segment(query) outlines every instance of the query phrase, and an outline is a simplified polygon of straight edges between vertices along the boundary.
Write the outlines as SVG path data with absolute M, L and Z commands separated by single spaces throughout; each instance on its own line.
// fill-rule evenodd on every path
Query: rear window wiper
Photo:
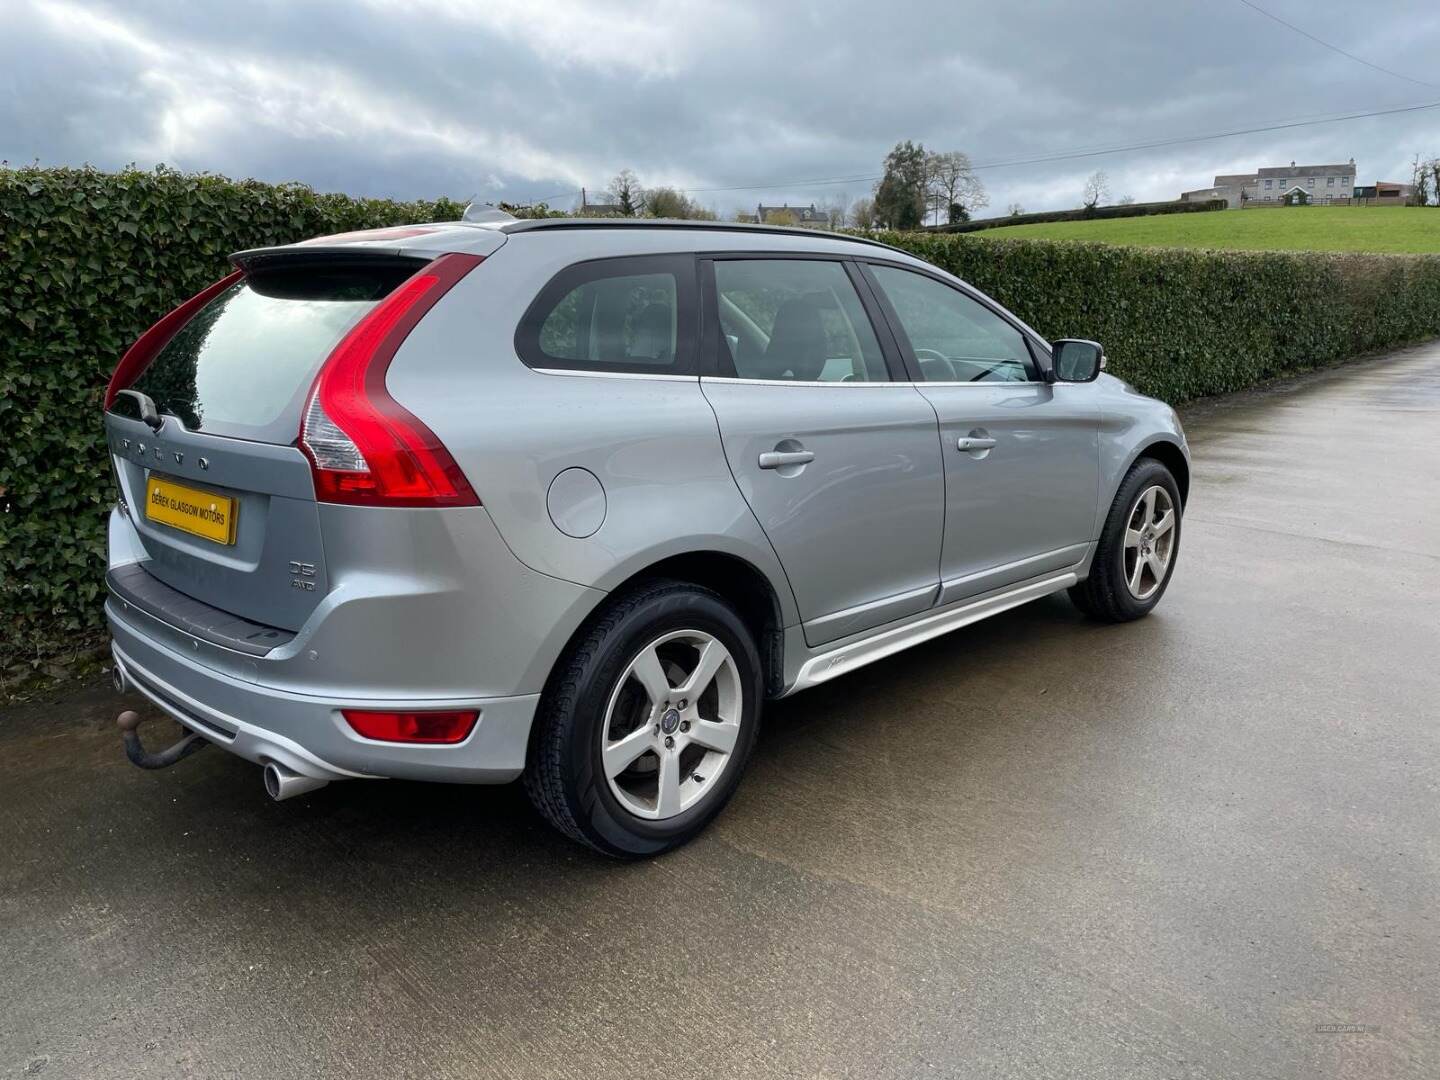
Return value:
M 163 421 L 153 399 L 144 393 L 134 389 L 123 389 L 116 392 L 116 396 L 127 396 L 131 398 L 137 403 L 140 414 L 140 419 L 158 433 Z

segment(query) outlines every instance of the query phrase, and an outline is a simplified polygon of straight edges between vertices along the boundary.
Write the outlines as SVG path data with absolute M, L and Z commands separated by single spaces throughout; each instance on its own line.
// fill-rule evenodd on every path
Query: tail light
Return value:
M 343 709 L 342 715 L 353 730 L 364 738 L 389 742 L 439 744 L 453 744 L 461 742 L 469 735 L 478 719 L 478 712 L 473 710 L 445 711 L 378 711 Z
M 318 373 L 304 414 L 298 444 L 311 461 L 317 500 L 333 503 L 415 507 L 476 506 L 480 501 L 455 461 L 430 429 L 389 395 L 385 385 L 386 373 L 395 353 L 417 323 L 449 289 L 483 260 L 478 256 L 453 253 L 440 256 L 394 290 L 361 320 L 335 348 Z
M 104 399 L 104 409 L 109 410 L 119 391 L 131 385 L 143 372 L 159 352 L 190 319 L 216 296 L 234 284 L 244 276 L 242 271 L 237 270 L 189 299 L 166 315 L 141 335 L 122 357 L 109 382 Z

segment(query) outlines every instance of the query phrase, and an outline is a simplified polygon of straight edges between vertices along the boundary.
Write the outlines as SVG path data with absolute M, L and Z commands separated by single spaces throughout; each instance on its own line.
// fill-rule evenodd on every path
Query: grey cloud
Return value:
M 588 5 L 566 0 L 550 15 L 512 1 L 430 0 L 414 7 L 375 3 L 209 5 L 148 0 L 11 0 L 0 60 L 0 158 L 58 164 L 170 164 L 357 193 L 409 197 L 449 194 L 523 199 L 601 185 L 620 168 L 633 167 L 646 182 L 705 188 L 872 174 L 893 142 L 911 137 L 937 149 L 964 149 L 979 163 L 1252 126 L 1271 121 L 1437 99 L 1440 94 L 1366 69 L 1226 0 L 1202 7 L 1124 1 L 1101 7 L 1019 1 L 1005 4 L 897 3 Z M 1085 175 L 1103 167 L 1115 194 L 1164 199 L 1215 174 L 1295 158 L 1357 158 L 1363 178 L 1404 179 L 1413 152 L 1440 153 L 1440 110 L 1163 149 L 985 171 L 995 209 L 1017 200 L 1034 209 L 1076 204 Z M 1358 20 L 1352 11 L 1268 0 L 1276 12 L 1387 67 L 1427 79 L 1440 37 L 1440 14 L 1419 3 L 1398 3 Z M 867 193 L 867 182 L 697 193 L 700 201 L 726 209 L 763 200 L 799 203 Z

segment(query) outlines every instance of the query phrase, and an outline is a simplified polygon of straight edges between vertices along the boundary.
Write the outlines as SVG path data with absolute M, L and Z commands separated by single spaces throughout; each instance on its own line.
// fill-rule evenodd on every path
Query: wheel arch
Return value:
M 1145 445 L 1136 454 L 1125 470 L 1127 474 L 1136 461 L 1147 457 L 1156 460 L 1167 468 L 1175 478 L 1179 490 L 1182 510 L 1188 505 L 1190 485 L 1190 463 L 1186 454 L 1179 444 L 1168 439 L 1160 438 Z
M 602 616 L 614 600 L 651 581 L 670 580 L 693 584 L 713 591 L 732 604 L 753 636 L 761 658 L 767 697 L 778 694 L 783 685 L 783 649 L 786 614 L 783 595 L 765 572 L 748 559 L 736 554 L 713 549 L 702 549 L 669 554 L 647 563 L 607 589 L 609 595 L 590 612 L 566 642 L 555 664 L 557 669 L 579 640 L 588 633 L 595 620 Z

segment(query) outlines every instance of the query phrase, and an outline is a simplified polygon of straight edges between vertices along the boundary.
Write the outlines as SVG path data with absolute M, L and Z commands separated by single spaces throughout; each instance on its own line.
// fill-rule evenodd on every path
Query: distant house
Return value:
M 1182 192 L 1181 201 L 1203 201 L 1222 198 L 1230 208 L 1295 205 L 1347 205 L 1354 199 L 1356 162 L 1352 157 L 1347 163 L 1335 164 L 1300 165 L 1292 161 L 1288 166 L 1262 167 L 1252 174 L 1236 174 L 1216 175 L 1212 187 Z
M 624 216 L 622 208 L 618 203 L 601 202 L 585 199 L 578 211 L 580 216 L 591 217 L 617 217 Z
M 780 206 L 758 205 L 754 220 L 765 224 L 791 224 L 804 227 L 823 227 L 829 224 L 828 214 L 824 211 L 820 210 L 813 203 L 807 207 L 789 207 L 787 203 Z

